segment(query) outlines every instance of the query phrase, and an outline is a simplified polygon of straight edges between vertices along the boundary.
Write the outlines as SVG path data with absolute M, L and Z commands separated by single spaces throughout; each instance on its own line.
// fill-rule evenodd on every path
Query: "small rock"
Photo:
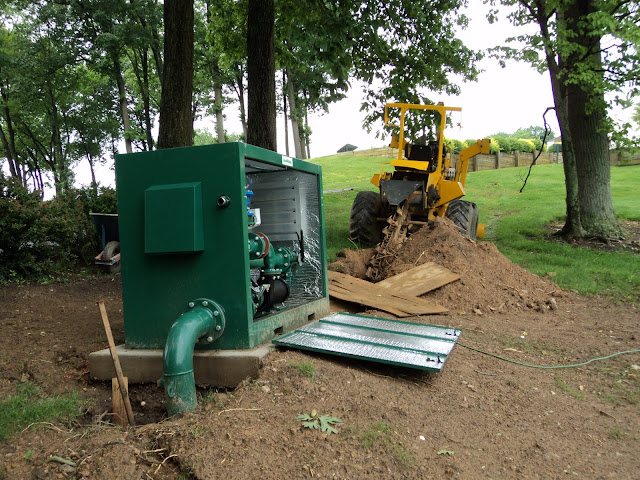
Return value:
M 265 385 L 264 384 L 261 388 L 263 392 L 268 394 L 271 391 L 269 386 Z
M 483 313 L 480 309 L 474 308 L 473 311 L 476 315 L 483 315 Z
M 558 305 L 556 300 L 554 299 L 556 298 L 551 298 L 549 301 L 549 305 L 552 311 L 553 309 L 554 311 L 558 309 Z

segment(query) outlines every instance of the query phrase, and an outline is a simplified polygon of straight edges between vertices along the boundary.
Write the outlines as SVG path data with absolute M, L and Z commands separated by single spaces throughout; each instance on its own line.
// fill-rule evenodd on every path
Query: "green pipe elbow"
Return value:
M 190 310 L 182 315 L 173 323 L 168 335 L 163 354 L 163 376 L 160 383 L 164 386 L 167 401 L 168 415 L 172 416 L 182 412 L 195 409 L 197 404 L 193 366 L 193 358 L 196 342 L 204 336 L 206 343 L 211 343 L 221 336 L 224 329 L 224 313 L 221 307 L 211 300 L 199 299 L 189 304 Z

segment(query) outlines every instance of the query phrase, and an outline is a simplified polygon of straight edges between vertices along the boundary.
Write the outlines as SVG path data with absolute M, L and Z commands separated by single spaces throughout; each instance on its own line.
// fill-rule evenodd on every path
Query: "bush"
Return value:
M 517 150 L 517 140 L 510 137 L 497 137 L 494 139 L 499 143 L 500 147 L 500 151 L 507 153 L 511 153 Z
M 469 146 L 467 142 L 455 139 L 452 140 L 453 145 L 453 149 L 454 153 L 460 153 L 461 150 L 463 150 Z
M 541 139 L 533 138 L 535 139 L 529 139 L 533 142 L 535 150 L 539 152 L 540 151 L 546 151 L 546 145 L 544 145 Z
M 74 193 L 79 200 L 84 204 L 86 214 L 94 213 L 117 214 L 117 195 L 115 189 L 108 187 L 99 187 L 97 194 L 91 187 L 86 188 L 74 190 Z
M 531 153 L 535 148 L 535 146 L 532 140 L 528 139 L 517 139 L 514 143 L 515 150 L 522 152 L 526 152 Z
M 36 278 L 66 270 L 75 265 L 85 252 L 95 252 L 99 244 L 96 231 L 86 212 L 87 208 L 80 195 L 73 191 L 68 194 L 59 196 L 49 201 L 43 201 L 38 192 L 30 192 L 14 179 L 0 178 L 0 283 L 16 280 Z

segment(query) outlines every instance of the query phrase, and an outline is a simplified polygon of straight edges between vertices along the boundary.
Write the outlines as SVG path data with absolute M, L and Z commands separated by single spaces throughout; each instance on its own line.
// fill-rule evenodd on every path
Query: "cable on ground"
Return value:
M 531 368 L 546 369 L 553 369 L 574 368 L 584 366 L 593 362 L 605 360 L 621 355 L 627 354 L 640 353 L 640 349 L 630 350 L 618 352 L 602 357 L 593 358 L 584 362 L 575 364 L 550 366 L 536 365 L 520 362 L 495 354 L 484 351 L 457 341 L 457 344 L 463 347 L 477 352 L 486 355 L 514 364 Z

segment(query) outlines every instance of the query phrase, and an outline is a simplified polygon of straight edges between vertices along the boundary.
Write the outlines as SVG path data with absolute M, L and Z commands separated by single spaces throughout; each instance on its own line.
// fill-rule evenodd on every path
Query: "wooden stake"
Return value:
M 127 382 L 123 374 L 117 353 L 105 307 L 104 302 L 101 300 L 97 302 L 99 307 L 109 346 L 110 351 L 116 374 L 122 400 L 123 400 L 126 412 L 126 416 L 130 425 L 135 426 L 135 421 L 128 394 Z M 116 404 L 115 398 L 113 399 L 114 405 Z M 117 414 L 119 412 L 113 412 Z
M 112 378 L 112 400 L 113 422 L 117 425 L 124 427 L 129 425 L 127 412 L 123 398 L 122 392 L 120 388 L 118 379 L 117 378 Z M 128 381 L 127 377 L 123 377 L 125 387 L 128 387 Z

